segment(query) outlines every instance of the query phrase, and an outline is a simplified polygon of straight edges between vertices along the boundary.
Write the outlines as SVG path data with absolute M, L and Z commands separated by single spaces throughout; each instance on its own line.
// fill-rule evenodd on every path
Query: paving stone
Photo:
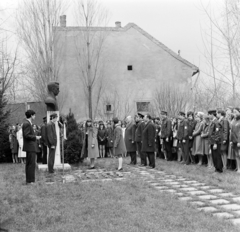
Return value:
M 155 186 L 155 188 L 159 190 L 168 189 L 168 187 L 164 186 Z
M 232 198 L 232 200 L 236 202 L 240 202 L 240 197 L 236 197 Z
M 197 183 L 199 182 L 195 181 L 184 181 L 184 183 L 190 184 Z
M 187 193 L 190 193 L 188 194 L 195 195 L 203 195 L 207 193 L 203 191 L 191 191 Z
M 190 204 L 198 206 L 204 206 L 206 204 L 204 202 L 198 201 L 192 201 L 194 202 L 190 202 Z
M 240 215 L 240 210 L 236 211 L 234 211 L 232 212 L 238 215 Z
M 210 203 L 217 205 L 227 204 L 231 203 L 230 202 L 224 199 L 218 199 L 214 200 L 211 200 Z
M 184 194 L 182 193 L 176 193 L 176 195 L 182 197 L 180 196 L 184 196 Z
M 170 179 L 166 179 L 162 181 L 166 182 L 174 182 L 174 180 Z
M 165 184 L 174 185 L 179 185 L 181 183 L 177 182 L 168 182 Z
M 203 189 L 210 189 L 212 187 L 208 186 L 201 186 L 198 188 Z
M 200 183 L 192 183 L 194 184 L 190 184 L 195 187 L 196 186 L 202 186 L 206 184 Z
M 187 188 L 181 188 L 182 191 L 192 191 L 197 190 L 197 189 L 193 187 L 189 187 Z
M 192 200 L 192 197 L 180 197 L 179 200 L 185 201 L 189 201 Z
M 180 185 L 172 185 L 172 188 L 180 188 Z
M 150 183 L 150 185 L 155 186 L 161 185 L 158 183 Z
M 210 191 L 208 192 L 215 193 L 220 193 L 224 191 L 221 189 L 212 189 L 207 191 Z
M 240 205 L 236 204 L 229 204 L 227 205 L 223 205 L 219 206 L 227 210 L 239 210 L 240 209 Z
M 203 196 L 199 196 L 197 197 L 203 200 L 206 200 L 218 198 L 214 195 L 204 195 Z
M 200 207 L 202 208 L 198 208 L 198 210 L 206 212 L 213 212 L 217 211 L 217 209 L 213 207 Z
M 235 195 L 231 193 L 221 193 L 217 195 L 220 195 L 218 196 L 225 197 L 231 197 Z
M 187 179 L 183 178 L 179 178 L 175 180 L 179 181 L 185 181 Z
M 176 193 L 177 191 L 173 189 L 165 189 L 162 191 L 172 193 Z
M 187 185 L 181 185 L 180 184 L 181 188 L 187 188 L 191 186 Z
M 220 213 L 214 213 L 213 216 L 215 216 L 219 218 L 228 218 L 226 219 L 232 218 L 235 216 L 231 214 L 226 212 L 222 212 Z
M 235 225 L 240 225 L 240 218 L 235 218 L 237 219 L 230 219 L 229 221 L 233 223 Z

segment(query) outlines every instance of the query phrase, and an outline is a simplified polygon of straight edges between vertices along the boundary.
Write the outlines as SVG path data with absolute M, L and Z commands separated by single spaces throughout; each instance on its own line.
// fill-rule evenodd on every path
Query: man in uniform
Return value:
M 222 135 L 222 131 L 223 131 L 221 123 L 217 120 L 216 115 L 216 110 L 209 110 L 208 113 L 211 118 L 211 122 L 209 128 L 209 143 L 211 150 L 213 162 L 214 168 L 215 166 L 215 171 L 221 173 L 223 172 L 223 164 L 221 156 L 221 149 Z
M 141 166 L 147 166 L 146 154 L 141 151 L 142 147 L 142 132 L 145 126 L 145 124 L 143 120 L 143 116 L 144 117 L 141 113 L 138 113 L 136 116 L 135 121 L 136 119 L 136 125 L 135 138 L 137 149 L 138 155 L 140 156 L 141 162 Z
M 41 141 L 40 139 L 42 150 L 42 164 L 47 164 L 47 146 L 46 133 L 47 119 L 45 116 L 43 119 L 43 124 L 41 126 Z
M 177 138 L 179 142 L 179 146 L 182 151 L 182 153 L 183 159 L 181 163 L 188 165 L 190 163 L 189 158 L 189 143 L 188 126 L 188 122 L 185 118 L 185 113 L 181 111 L 179 113 L 179 120 L 180 120 L 178 129 L 177 134 Z
M 149 161 L 149 165 L 151 168 L 155 168 L 155 153 L 154 155 L 155 149 L 155 127 L 152 121 L 151 120 L 151 116 L 148 114 L 144 116 L 145 126 L 142 133 L 142 152 L 146 153 L 148 157 Z
M 167 112 L 165 111 L 161 111 L 162 120 L 161 129 L 161 137 L 163 140 L 163 144 L 166 154 L 167 161 L 172 161 L 172 124 L 171 120 L 167 117 Z

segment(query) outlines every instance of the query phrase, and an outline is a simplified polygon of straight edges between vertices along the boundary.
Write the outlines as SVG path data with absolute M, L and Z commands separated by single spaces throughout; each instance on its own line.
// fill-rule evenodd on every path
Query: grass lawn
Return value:
M 12 231 L 21 231 L 25 232 L 36 231 L 76 231 L 83 232 L 88 231 L 99 232 L 104 231 L 139 232 L 158 231 L 163 232 L 167 231 L 172 232 L 203 232 L 207 231 L 230 232 L 240 231 L 240 226 L 239 228 L 223 220 L 219 220 L 209 214 L 205 214 L 196 210 L 188 204 L 180 201 L 173 195 L 159 192 L 148 185 L 140 179 L 130 179 L 119 181 L 114 180 L 106 182 L 79 182 L 62 184 L 58 182 L 47 185 L 44 180 L 46 174 L 37 172 L 37 184 L 33 186 L 25 186 L 25 181 L 24 166 L 20 164 L 0 164 L 0 227 Z M 208 182 L 240 193 L 238 177 L 236 173 L 229 173 L 216 175 L 208 172 L 206 168 L 195 166 L 183 166 L 174 162 L 168 162 L 161 160 L 157 160 L 157 169 L 203 181 Z M 115 159 L 99 159 L 96 166 L 114 170 L 116 161 Z M 80 164 L 79 166 L 75 166 L 74 169 L 86 169 L 86 164 Z M 124 162 L 128 163 L 130 159 L 126 158 Z M 59 172 L 57 176 L 62 175 Z

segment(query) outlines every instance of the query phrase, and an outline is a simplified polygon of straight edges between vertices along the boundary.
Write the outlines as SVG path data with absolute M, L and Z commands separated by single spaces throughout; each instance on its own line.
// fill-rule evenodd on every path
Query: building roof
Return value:
M 190 67 L 195 71 L 193 74 L 193 75 L 199 72 L 199 68 L 193 64 L 186 60 L 181 57 L 181 56 L 174 52 L 162 43 L 160 42 L 148 33 L 135 24 L 133 23 L 128 23 L 126 26 L 122 27 L 88 27 L 90 28 L 82 27 L 55 27 L 55 30 L 58 31 L 102 31 L 121 31 L 123 32 L 129 30 L 130 28 L 134 28 L 135 29 L 140 33 L 146 37 L 161 48 L 168 53 L 173 57 L 186 65 Z

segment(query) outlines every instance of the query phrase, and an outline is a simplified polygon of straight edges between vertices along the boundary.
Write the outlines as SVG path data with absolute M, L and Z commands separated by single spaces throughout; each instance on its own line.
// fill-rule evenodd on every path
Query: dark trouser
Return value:
M 137 163 L 137 159 L 136 152 L 128 152 L 129 156 L 130 154 L 131 160 L 131 164 L 135 164 L 134 165 Z
M 149 162 L 149 166 L 155 168 L 155 156 L 154 152 L 147 152 L 146 151 Z
M 166 139 L 163 139 L 164 146 L 166 151 L 167 160 L 170 161 L 172 160 L 172 145 L 171 147 L 172 142 L 170 139 L 167 143 Z
M 137 150 L 140 156 L 141 161 L 141 165 L 147 166 L 147 164 L 146 153 L 142 152 L 142 143 L 141 142 L 137 142 Z
M 211 145 L 211 150 L 212 154 L 213 164 L 216 170 L 216 171 L 221 172 L 223 171 L 223 165 L 221 155 L 221 144 L 217 144 L 217 149 L 214 150 L 213 147 L 213 145 Z
M 42 145 L 42 164 L 47 164 L 47 146 L 43 144 Z
M 56 149 L 49 148 L 48 164 L 48 169 L 49 173 L 53 173 L 54 171 L 53 166 L 54 168 L 55 156 L 55 151 Z
M 35 171 L 36 157 L 36 153 L 34 152 L 26 152 L 26 164 L 25 168 L 26 176 L 26 183 L 36 182 L 35 181 Z
M 185 140 L 185 143 L 184 143 L 181 141 L 179 141 L 180 145 L 180 147 L 182 150 L 182 154 L 184 163 L 188 164 L 190 163 L 189 156 L 189 140 Z

